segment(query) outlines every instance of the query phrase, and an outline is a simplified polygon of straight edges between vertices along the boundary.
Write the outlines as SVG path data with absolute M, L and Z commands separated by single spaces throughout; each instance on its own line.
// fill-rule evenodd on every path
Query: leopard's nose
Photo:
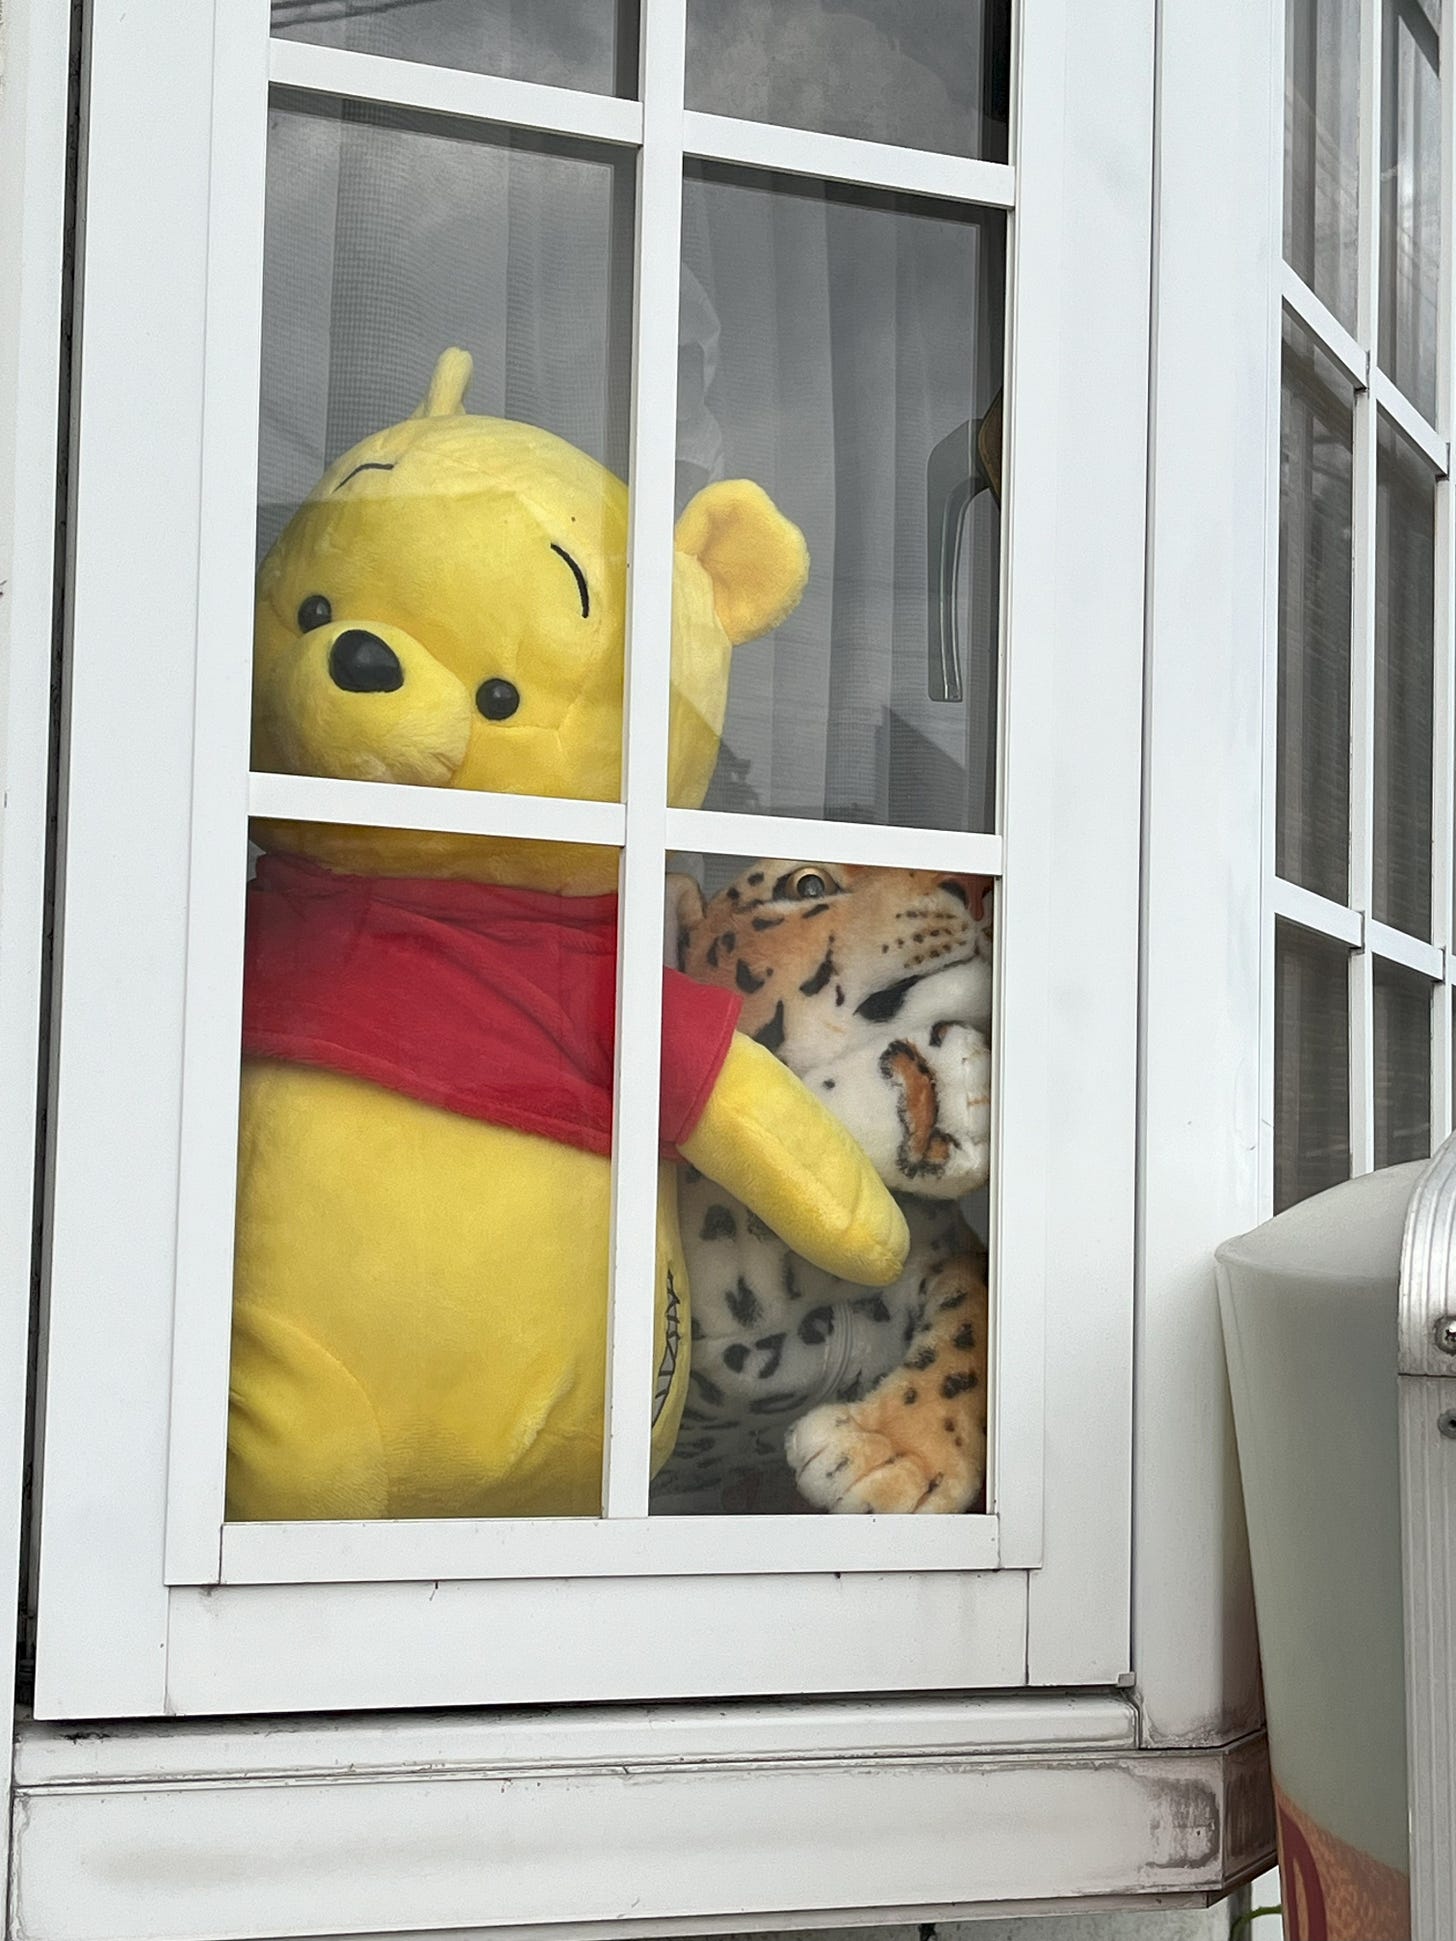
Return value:
M 398 658 L 386 642 L 367 630 L 354 628 L 341 633 L 331 647 L 328 660 L 329 673 L 334 683 L 344 691 L 360 693 L 393 692 L 404 684 L 404 670 Z

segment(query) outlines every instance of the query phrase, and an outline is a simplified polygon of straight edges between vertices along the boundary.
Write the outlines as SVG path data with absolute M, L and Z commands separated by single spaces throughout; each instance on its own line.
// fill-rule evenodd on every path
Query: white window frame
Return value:
M 1156 258 L 1150 471 L 1139 1182 L 1134 1574 L 1135 1687 L 1143 1745 L 1170 1748 L 1232 1740 L 1258 1730 L 1263 1713 L 1253 1602 L 1213 1267 L 1214 1248 L 1265 1216 L 1272 1173 L 1268 1075 L 1272 1051 L 1265 956 L 1268 725 L 1274 702 L 1280 381 L 1279 306 L 1283 150 L 1283 0 L 1243 8 L 1166 7 L 1159 11 Z
M 41 1047 L 47 929 L 48 821 L 51 791 L 61 409 L 71 22 L 67 8 L 30 8 L 9 12 L 4 24 L 4 76 L 0 99 L 0 260 L 11 266 L 0 295 L 0 1101 L 0 1461 L 0 1738 L 12 1738 L 16 1711 L 16 1660 L 25 1622 L 20 1573 L 30 1430 L 28 1402 L 37 1190 L 36 1138 L 44 1075 Z M 0 1850 L 8 1862 L 12 1766 L 7 1759 L 0 1782 Z
M 1120 0 L 1093 19 L 1064 0 L 1021 0 L 1012 165 L 989 165 L 684 111 L 683 0 L 644 0 L 644 105 L 268 40 L 266 0 L 141 0 L 90 19 L 78 462 L 70 614 L 66 816 L 36 1708 L 42 1718 L 766 1692 L 1110 1684 L 1130 1673 L 1133 1239 L 1153 25 L 1151 0 Z M 993 1217 L 995 1336 L 992 1515 L 961 1518 L 647 1518 L 649 1308 L 612 1303 L 605 1518 L 598 1522 L 222 1526 L 222 1478 L 242 871 L 248 809 L 331 817 L 625 843 L 618 1063 L 616 1206 L 653 1203 L 656 1099 L 630 1075 L 656 1069 L 663 860 L 670 847 L 1009 871 L 998 909 L 996 1188 L 1017 1181 L 1015 1216 Z M 640 256 L 633 358 L 632 555 L 624 806 L 461 796 L 246 774 L 266 98 L 270 79 L 638 146 Z M 687 153 L 1013 208 L 1004 602 L 1010 689 L 1002 741 L 1003 839 L 667 810 L 664 805 L 674 399 L 652 374 L 675 368 L 681 160 Z M 651 1225 L 614 1219 L 613 1286 L 651 1284 Z
M 1380 365 L 1381 71 L 1386 0 L 1360 0 L 1356 329 L 1350 332 L 1290 264 L 1281 264 L 1278 302 L 1307 338 L 1333 360 L 1354 387 L 1349 842 L 1348 898 L 1343 904 L 1278 875 L 1275 860 L 1278 628 L 1271 632 L 1265 787 L 1269 807 L 1264 847 L 1265 1119 L 1274 1124 L 1276 1071 L 1272 1054 L 1276 923 L 1284 921 L 1345 947 L 1349 953 L 1349 1089 L 1351 1173 L 1358 1176 L 1376 1166 L 1374 992 L 1377 962 L 1403 967 L 1431 981 L 1431 1151 L 1453 1126 L 1453 1007 L 1456 1003 L 1456 937 L 1453 933 L 1453 833 L 1456 811 L 1456 500 L 1451 481 L 1453 217 L 1452 169 L 1456 164 L 1456 22 L 1444 4 L 1439 46 L 1441 99 L 1441 208 L 1436 422 L 1430 422 Z M 1387 424 L 1430 465 L 1435 484 L 1435 574 L 1432 805 L 1432 931 L 1429 939 L 1408 934 L 1373 917 L 1376 582 L 1376 508 L 1379 430 Z M 1278 574 L 1278 491 L 1272 501 L 1271 573 Z M 1271 1167 L 1263 1210 L 1273 1211 Z

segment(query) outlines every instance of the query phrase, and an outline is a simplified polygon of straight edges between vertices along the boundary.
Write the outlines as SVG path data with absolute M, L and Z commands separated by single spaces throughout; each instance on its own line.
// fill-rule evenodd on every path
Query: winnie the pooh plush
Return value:
M 599 1510 L 603 1420 L 617 852 L 586 845 L 276 820 L 254 825 L 264 855 L 249 894 L 227 1513 L 241 1519 L 590 1514 Z M 593 460 L 545 431 L 464 411 L 471 360 L 448 351 L 416 416 L 366 439 L 327 471 L 259 569 L 255 645 L 253 765 L 271 771 L 594 800 L 620 798 L 627 489 Z M 665 972 L 660 1183 L 655 1367 L 642 1375 L 657 1465 L 675 1438 L 687 1373 L 687 1294 L 668 1159 L 679 1156 L 738 1196 L 802 1254 L 867 1285 L 892 1281 L 908 1245 L 902 1215 L 850 1138 L 770 1052 L 735 1031 L 738 999 Z M 777 624 L 797 603 L 808 569 L 802 538 L 755 485 L 709 485 L 685 510 L 676 530 L 669 796 L 679 806 L 700 804 L 716 761 L 732 648 Z

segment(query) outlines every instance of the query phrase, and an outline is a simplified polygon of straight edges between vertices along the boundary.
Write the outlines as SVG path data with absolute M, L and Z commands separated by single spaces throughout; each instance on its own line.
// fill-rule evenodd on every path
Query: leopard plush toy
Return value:
M 912 1234 L 901 1279 L 872 1293 L 827 1274 L 792 1253 L 759 1219 L 690 1167 L 683 1171 L 678 1206 L 693 1300 L 690 1388 L 678 1442 L 654 1492 L 654 1508 L 689 1513 L 723 1509 L 960 1512 L 973 1505 L 983 1486 L 986 1442 L 987 1295 L 985 1251 L 955 1202 L 987 1181 L 990 1125 L 990 930 L 987 879 L 932 872 L 761 860 L 706 903 L 692 878 L 671 879 L 668 944 L 691 977 L 739 990 L 745 1001 L 740 1027 L 781 1058 L 851 1131 L 899 1201 Z

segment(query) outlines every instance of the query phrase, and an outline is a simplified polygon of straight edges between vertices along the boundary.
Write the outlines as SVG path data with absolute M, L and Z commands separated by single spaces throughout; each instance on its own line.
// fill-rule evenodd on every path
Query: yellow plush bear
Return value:
M 610 1171 L 600 1113 L 601 1069 L 573 1078 L 595 1056 L 608 1072 L 617 854 L 588 846 L 272 820 L 253 830 L 266 853 L 250 896 L 228 1483 L 229 1515 L 244 1518 L 594 1514 L 600 1501 Z M 366 440 L 328 470 L 262 565 L 257 592 L 253 762 L 263 770 L 596 800 L 619 798 L 627 498 L 619 479 L 545 431 L 464 412 L 471 360 L 447 351 L 417 415 Z M 908 1243 L 902 1216 L 857 1147 L 782 1064 L 716 1014 L 665 1147 L 719 1181 L 827 1270 L 874 1285 L 894 1279 Z M 808 569 L 802 538 L 755 485 L 729 481 L 700 492 L 676 528 L 670 794 L 677 805 L 700 804 L 716 760 L 733 646 L 777 624 L 797 603 Z M 642 1371 L 657 1463 L 673 1445 L 687 1377 L 687 1288 L 667 1165 L 657 1206 L 656 1369 Z M 593 1047 L 564 972 L 574 951 L 586 965 L 607 1043 Z M 542 1080 L 523 1079 L 515 1041 L 545 1032 L 550 1043 Z M 497 1048 L 475 1014 L 504 1002 L 511 1045 Z M 534 970 L 533 939 L 544 926 L 553 939 L 550 975 Z M 722 1000 L 680 980 L 690 1003 Z

